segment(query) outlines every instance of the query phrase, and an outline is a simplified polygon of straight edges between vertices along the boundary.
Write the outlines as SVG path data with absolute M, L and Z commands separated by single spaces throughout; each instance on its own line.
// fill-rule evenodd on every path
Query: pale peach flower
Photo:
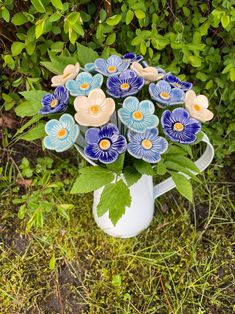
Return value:
M 79 72 L 80 71 L 80 67 L 79 63 L 77 63 L 74 65 L 70 64 L 66 66 L 63 72 L 63 74 L 59 75 L 53 76 L 51 80 L 52 84 L 52 87 L 60 86 L 65 84 L 67 80 L 71 80 L 75 79 L 75 78 Z
M 191 116 L 192 117 L 202 122 L 204 122 L 208 121 L 212 119 L 214 115 L 213 114 L 210 110 L 207 109 L 209 104 L 208 101 L 207 97 L 203 95 L 199 95 L 197 96 L 195 92 L 192 90 L 188 90 L 185 95 L 185 108 L 187 109 Z
M 88 97 L 84 96 L 78 96 L 74 101 L 74 107 L 77 112 L 74 117 L 78 124 L 85 126 L 90 126 L 97 127 L 106 124 L 109 120 L 115 109 L 115 101 L 111 98 L 106 98 L 105 93 L 100 89 L 93 89 L 88 95 Z
M 145 84 L 150 84 L 148 83 L 153 82 L 159 80 L 164 77 L 164 74 L 162 74 L 158 73 L 158 70 L 154 67 L 146 67 L 144 68 L 141 64 L 137 62 L 133 62 L 130 67 L 133 70 L 140 76 L 144 78 L 145 82 Z

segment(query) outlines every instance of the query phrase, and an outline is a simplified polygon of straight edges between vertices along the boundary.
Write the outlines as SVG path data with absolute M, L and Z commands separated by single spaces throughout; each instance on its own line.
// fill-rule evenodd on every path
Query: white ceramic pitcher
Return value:
M 111 222 L 108 211 L 102 216 L 98 218 L 97 212 L 97 208 L 103 188 L 98 189 L 94 193 L 93 212 L 94 218 L 98 226 L 106 233 L 114 237 L 127 238 L 134 237 L 149 226 L 153 218 L 154 210 L 154 200 L 158 197 L 164 194 L 175 187 L 175 184 L 171 177 L 153 187 L 153 180 L 151 176 L 143 175 L 135 184 L 130 187 L 131 198 L 132 198 L 131 206 L 126 208 L 125 214 L 120 219 L 115 226 Z M 207 144 L 206 150 L 203 154 L 195 163 L 201 172 L 206 169 L 213 159 L 214 154 L 214 150 L 206 134 L 204 134 L 202 141 Z M 87 161 L 93 165 L 96 165 L 86 158 L 80 150 L 79 151 Z M 184 175 L 189 179 L 189 176 Z

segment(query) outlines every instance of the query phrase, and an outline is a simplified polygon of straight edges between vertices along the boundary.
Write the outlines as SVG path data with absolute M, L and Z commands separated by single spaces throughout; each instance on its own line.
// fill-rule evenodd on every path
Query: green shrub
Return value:
M 235 74 L 234 46 L 235 30 L 235 10 L 232 6 L 232 1 L 226 0 L 202 1 L 184 0 L 170 1 L 117 0 L 111 1 L 112 8 L 105 6 L 105 1 L 93 1 L 83 0 L 79 1 L 43 0 L 21 1 L 6 0 L 0 2 L 0 43 L 3 72 L 1 83 L 3 91 L 4 110 L 9 110 L 15 107 L 18 115 L 22 116 L 33 115 L 25 113 L 21 109 L 27 106 L 27 101 L 23 100 L 18 96 L 18 92 L 24 90 L 49 90 L 49 79 L 52 72 L 59 72 L 61 64 L 83 59 L 86 55 L 81 56 L 82 45 L 89 47 L 105 58 L 113 53 L 124 53 L 128 51 L 135 51 L 143 55 L 150 64 L 157 65 L 194 83 L 196 91 L 206 94 L 210 101 L 211 107 L 215 114 L 215 118 L 210 124 L 210 130 L 205 127 L 217 149 L 217 159 L 222 162 L 224 155 L 230 155 L 235 149 L 234 131 L 235 127 L 235 108 L 234 104 L 235 94 L 234 86 Z

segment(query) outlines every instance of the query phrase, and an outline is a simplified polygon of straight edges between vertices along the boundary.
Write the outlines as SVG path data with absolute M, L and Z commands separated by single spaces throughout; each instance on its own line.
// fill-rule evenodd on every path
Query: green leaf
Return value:
M 130 192 L 127 186 L 123 181 L 124 180 L 119 180 L 119 181 L 115 183 L 111 183 L 105 186 L 103 191 L 101 195 L 100 201 L 97 207 L 97 213 L 99 217 L 103 215 L 105 212 L 109 211 L 109 217 L 114 225 L 115 225 L 125 212 L 127 206 L 128 208 L 131 204 L 131 199 Z
M 25 46 L 25 44 L 21 42 L 16 41 L 15 43 L 14 41 L 11 47 L 11 51 L 13 56 L 16 56 L 20 54 Z
M 115 42 L 116 38 L 116 33 L 113 33 L 109 35 L 106 40 L 106 45 L 111 45 Z
M 129 25 L 133 19 L 134 17 L 134 12 L 132 10 L 128 10 L 126 16 L 126 25 Z
M 151 164 L 148 163 L 142 160 L 135 159 L 134 162 L 134 166 L 137 171 L 141 174 L 144 175 L 144 174 L 149 175 L 154 175 L 154 171 L 153 170 Z
M 189 55 L 189 60 L 192 66 L 195 67 L 199 67 L 201 66 L 201 62 L 202 62 L 200 57 L 195 56 L 191 55 L 190 57 Z
M 20 105 L 17 106 L 15 110 L 16 114 L 20 117 L 31 116 L 33 116 L 38 113 L 38 112 L 41 108 L 42 107 L 41 102 L 42 97 L 48 93 L 45 91 L 37 90 L 39 91 L 33 91 L 21 92 L 21 96 L 22 94 L 26 100 L 26 101 L 21 102 Z
M 176 185 L 177 190 L 186 198 L 191 202 L 193 201 L 193 193 L 192 186 L 190 182 L 184 175 L 177 173 L 171 173 L 172 178 L 174 182 Z
M 145 15 L 144 11 L 143 11 L 139 9 L 137 10 L 134 11 L 134 12 L 137 18 L 140 19 L 144 19 L 146 15 Z
M 118 14 L 120 15 L 115 15 L 113 16 L 108 18 L 106 22 L 108 25 L 113 26 L 117 25 L 121 20 L 122 19 L 122 15 Z
M 164 165 L 167 169 L 173 170 L 176 171 L 181 172 L 187 175 L 199 183 L 201 182 L 191 171 L 175 162 L 171 161 L 166 161 Z
M 45 23 L 45 19 L 41 19 L 36 22 L 35 33 L 36 39 L 37 39 L 43 34 L 44 30 Z
M 2 7 L 1 11 L 1 15 L 4 20 L 8 23 L 10 20 L 10 15 L 9 11 L 6 7 Z
M 46 136 L 45 129 L 45 123 L 40 122 L 40 123 L 35 126 L 29 130 L 26 134 L 24 134 L 21 136 L 19 138 L 26 141 L 32 141 L 37 139 L 42 138 Z
M 228 15 L 223 15 L 221 19 L 221 23 L 223 27 L 224 28 L 225 28 L 229 25 L 230 21 L 230 16 Z
M 18 12 L 20 13 L 16 13 L 12 18 L 12 20 L 11 20 L 14 25 L 19 26 L 25 24 L 27 21 L 28 23 L 28 20 L 24 13 L 22 12 Z
M 31 0 L 32 3 L 36 10 L 41 13 L 46 13 L 46 11 L 43 4 L 41 0 Z
M 121 276 L 119 275 L 113 275 L 112 278 L 112 285 L 115 287 L 120 287 L 122 283 Z
M 77 54 L 78 60 L 83 67 L 86 63 L 91 63 L 95 61 L 98 57 L 98 54 L 92 49 L 83 45 L 79 44 L 77 44 Z
M 124 152 L 123 155 L 122 153 L 114 163 L 108 164 L 106 165 L 109 170 L 114 172 L 119 173 L 122 171 L 125 157 L 125 156 Z
M 201 172 L 200 171 L 198 167 L 197 167 L 193 161 L 186 157 L 181 155 L 167 155 L 169 156 L 165 156 L 165 160 L 170 161 L 172 161 L 180 165 L 185 168 L 187 168 L 197 173 Z
M 232 68 L 230 71 L 230 79 L 232 82 L 235 81 L 235 68 Z
M 160 162 L 157 163 L 156 169 L 156 173 L 159 175 L 163 175 L 165 174 L 167 170 L 163 159 L 161 159 Z
M 46 91 L 42 90 L 34 90 L 32 91 L 28 91 L 20 92 L 20 93 L 26 100 L 33 101 L 39 101 L 41 102 L 42 97 L 46 95 L 47 93 Z
M 138 182 L 138 181 L 141 177 L 141 174 L 134 168 L 130 166 L 126 166 L 128 167 L 125 167 L 123 173 L 126 181 L 128 185 L 129 186 L 130 186 Z
M 63 10 L 63 5 L 61 1 L 62 0 L 51 0 L 51 2 L 56 9 Z
M 55 268 L 56 261 L 55 254 L 54 252 L 50 259 L 49 264 L 49 269 L 52 270 Z
M 73 185 L 70 193 L 72 194 L 81 193 L 87 193 L 95 190 L 113 181 L 115 177 L 114 178 L 114 174 L 110 171 L 104 168 L 98 166 L 95 166 L 91 167 L 85 167 L 79 170 L 80 174 L 76 180 Z

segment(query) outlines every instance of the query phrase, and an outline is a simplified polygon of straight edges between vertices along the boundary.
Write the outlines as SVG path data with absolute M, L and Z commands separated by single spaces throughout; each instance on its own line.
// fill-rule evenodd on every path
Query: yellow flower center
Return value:
M 130 86 L 128 83 L 122 83 L 120 86 L 121 89 L 124 90 L 128 90 Z
M 177 121 L 174 125 L 174 130 L 180 132 L 178 131 L 182 131 L 184 129 L 184 125 L 182 123 L 178 122 Z
M 95 115 L 100 112 L 101 109 L 99 105 L 92 105 L 89 109 L 90 114 Z
M 80 87 L 83 91 L 84 90 L 89 88 L 89 84 L 88 83 L 84 83 L 80 85 Z
M 71 72 L 68 73 L 64 75 L 63 74 L 63 79 L 67 79 L 71 74 Z
M 59 100 L 55 99 L 51 101 L 50 106 L 51 107 L 53 108 L 57 106 L 58 102 L 58 101 Z
M 174 82 L 174 86 L 179 87 L 181 87 L 181 84 L 176 82 Z
M 140 111 L 134 111 L 132 115 L 133 119 L 139 121 L 143 119 L 143 113 Z
M 108 150 L 110 148 L 111 144 L 111 142 L 107 139 L 103 139 L 99 142 L 99 146 L 101 150 Z
M 109 66 L 108 65 L 107 70 L 109 73 L 113 73 L 117 72 L 117 68 L 114 66 Z
M 193 106 L 194 110 L 200 112 L 201 110 L 201 106 L 197 104 L 194 104 Z
M 170 96 L 168 92 L 164 91 L 160 93 L 160 97 L 164 99 L 169 99 Z
M 57 132 L 57 136 L 59 139 L 64 138 L 67 134 L 67 130 L 63 128 L 61 129 Z
M 144 139 L 141 143 L 141 144 L 143 147 L 144 148 L 148 150 L 152 148 L 152 142 L 148 139 Z

